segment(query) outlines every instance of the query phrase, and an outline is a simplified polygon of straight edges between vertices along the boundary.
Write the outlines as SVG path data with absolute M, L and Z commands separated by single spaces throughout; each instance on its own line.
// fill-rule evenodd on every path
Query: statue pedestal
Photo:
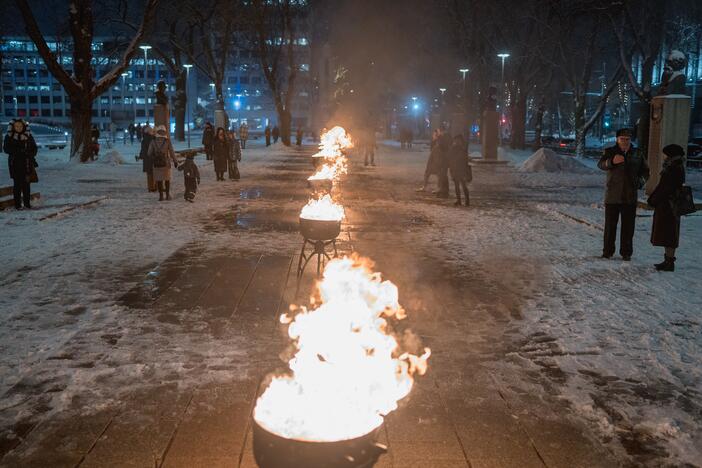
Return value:
M 651 104 L 649 139 L 648 144 L 648 163 L 650 171 L 650 176 L 645 187 L 645 193 L 649 196 L 658 184 L 663 161 L 662 148 L 670 144 L 677 144 L 686 150 L 687 146 L 689 129 L 689 122 L 691 110 L 691 97 L 683 95 L 667 95 L 654 97 Z
M 164 125 L 168 133 L 170 133 L 170 113 L 168 105 L 156 104 L 154 107 L 154 123 L 156 126 L 160 125 Z
M 497 160 L 497 151 L 499 140 L 499 113 L 496 111 L 485 111 L 483 115 L 483 128 L 481 128 L 482 136 L 482 155 L 484 160 Z

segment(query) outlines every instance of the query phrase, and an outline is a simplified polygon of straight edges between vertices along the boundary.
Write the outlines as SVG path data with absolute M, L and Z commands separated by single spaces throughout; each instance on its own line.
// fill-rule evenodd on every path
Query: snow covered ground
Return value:
M 427 155 L 426 144 L 402 151 L 395 143 L 381 145 L 374 174 L 393 189 L 393 196 L 374 203 L 374 207 L 414 211 L 431 222 L 407 235 L 417 249 L 442 261 L 455 275 L 480 276 L 495 285 L 495 302 L 502 295 L 519 298 L 511 312 L 519 318 L 507 337 L 510 350 L 503 361 L 490 363 L 507 392 L 567 404 L 570 418 L 588 423 L 620 459 L 657 466 L 662 462 L 700 466 L 702 441 L 702 295 L 698 284 L 702 274 L 702 214 L 685 218 L 675 274 L 658 274 L 651 267 L 663 254 L 649 244 L 651 213 L 639 211 L 633 262 L 600 259 L 604 212 L 602 204 L 603 173 L 548 173 L 515 171 L 532 152 L 500 150 L 500 157 L 514 162 L 512 167 L 475 167 L 470 208 L 460 208 L 413 193 L 420 181 Z M 197 156 L 204 180 L 194 205 L 182 201 L 182 178 L 174 176 L 174 201 L 160 203 L 145 190 L 145 177 L 133 156 L 137 146 L 118 147 L 125 164 L 67 162 L 65 151 L 41 150 L 38 184 L 33 188 L 43 196 L 35 211 L 0 211 L 3 241 L 0 256 L 0 430 L 6 432 L 25 415 L 27 394 L 7 392 L 22 379 L 33 376 L 47 388 L 61 385 L 60 400 L 49 405 L 55 413 L 80 403 L 83 412 L 90 413 L 134 390 L 135 382 L 176 382 L 183 387 L 202 380 L 231 378 L 227 366 L 238 361 L 242 342 L 202 340 L 200 323 L 183 332 L 169 328 L 168 339 L 154 343 L 144 329 L 168 326 L 145 314 L 130 313 L 115 300 L 138 281 L 134 278 L 185 246 L 226 254 L 292 252 L 299 247 L 298 233 L 275 230 L 257 233 L 212 229 L 212 218 L 224 216 L 239 217 L 264 209 L 299 210 L 300 200 L 257 198 L 256 191 L 273 190 L 283 182 L 270 178 L 271 155 L 286 153 L 280 146 L 265 150 L 258 142 L 244 152 L 241 182 L 214 182 L 212 166 Z M 85 366 L 67 369 L 56 355 L 58 348 L 84 356 Z M 691 172 L 687 180 L 698 194 L 702 193 L 702 173 Z M 41 220 L 65 208 L 93 201 L 91 205 Z M 0 186 L 9 185 L 6 164 L 0 164 Z M 210 371 L 205 375 L 190 368 L 193 359 Z M 630 452 L 649 454 L 651 458 L 627 458 Z M 115 334 L 121 336 L 117 349 L 109 344 Z M 594 170 L 594 161 L 581 161 Z

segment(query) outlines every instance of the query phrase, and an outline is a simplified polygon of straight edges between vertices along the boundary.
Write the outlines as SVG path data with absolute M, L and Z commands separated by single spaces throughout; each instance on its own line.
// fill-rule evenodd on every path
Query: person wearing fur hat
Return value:
M 159 201 L 163 201 L 165 191 L 165 199 L 170 200 L 171 163 L 177 169 L 177 162 L 174 150 L 164 125 L 160 125 L 155 128 L 155 137 L 149 146 L 148 155 L 151 161 L 153 168 L 153 176 L 159 192 Z
M 620 246 L 620 253 L 623 260 L 630 261 L 633 253 L 633 241 L 638 194 L 638 190 L 642 188 L 649 174 L 647 161 L 640 151 L 631 144 L 632 133 L 629 128 L 618 129 L 616 136 L 616 145 L 606 148 L 598 163 L 598 167 L 606 173 L 604 244 L 602 257 L 609 259 L 614 254 L 617 229 L 617 225 L 621 217 Z
M 664 247 L 664 261 L 654 265 L 657 271 L 674 271 L 675 251 L 679 244 L 680 226 L 680 217 L 674 214 L 670 202 L 677 192 L 683 185 L 685 181 L 685 153 L 682 147 L 672 143 L 662 149 L 664 156 L 663 168 L 660 174 L 660 180 L 648 199 L 648 204 L 654 207 L 654 211 L 651 238 L 652 245 Z
M 31 208 L 30 199 L 31 182 L 38 180 L 36 174 L 36 168 L 38 165 L 35 159 L 37 152 L 37 146 L 29 128 L 27 123 L 20 119 L 16 119 L 11 122 L 4 140 L 3 147 L 4 152 L 8 154 L 8 163 L 10 176 L 13 180 L 13 192 L 15 208 L 18 210 L 22 209 L 22 202 L 27 209 Z

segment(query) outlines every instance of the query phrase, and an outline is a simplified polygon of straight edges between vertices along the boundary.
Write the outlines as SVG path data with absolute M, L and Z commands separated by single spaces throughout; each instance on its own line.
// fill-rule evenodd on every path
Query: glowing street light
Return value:
M 441 92 L 443 98 L 445 91 L 448 89 L 444 88 L 439 88 L 440 93 Z
M 462 68 L 458 70 L 461 74 L 462 72 L 462 79 L 465 81 L 466 74 L 470 71 L 468 68 Z
M 194 66 L 191 64 L 184 64 L 183 66 L 186 70 L 186 108 L 187 126 L 188 144 L 188 148 L 192 147 L 191 146 L 191 138 L 190 131 L 191 133 L 190 124 L 190 115 L 189 111 L 190 105 L 189 103 L 191 99 L 187 96 L 189 91 L 189 77 L 190 69 Z
M 509 57 L 511 55 L 507 53 L 501 53 L 496 55 L 501 59 L 501 83 L 504 83 L 504 69 L 505 59 Z

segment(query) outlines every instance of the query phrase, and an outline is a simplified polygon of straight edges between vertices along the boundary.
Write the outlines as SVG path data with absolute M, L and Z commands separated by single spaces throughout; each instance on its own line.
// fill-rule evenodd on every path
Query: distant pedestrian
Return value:
M 27 123 L 21 119 L 14 119 L 9 126 L 7 134 L 4 138 L 3 147 L 4 152 L 8 154 L 8 160 L 9 174 L 13 181 L 13 195 L 15 208 L 21 211 L 23 203 L 25 209 L 31 209 L 31 183 L 38 182 L 38 178 L 36 170 L 38 166 L 35 157 L 37 153 L 37 146 L 29 128 Z
M 273 138 L 273 143 L 276 144 L 280 136 L 280 131 L 278 126 L 274 126 L 271 133 Z
M 216 181 L 224 181 L 224 174 L 228 169 L 228 164 L 230 152 L 230 147 L 226 133 L 222 127 L 218 127 L 217 130 L 213 146 L 213 152 L 214 168 L 216 175 Z
M 296 144 L 297 146 L 301 146 L 302 144 L 303 134 L 303 130 L 300 128 L 298 128 L 296 132 Z
M 452 145 L 449 151 L 449 165 L 451 177 L 454 183 L 456 198 L 455 206 L 461 206 L 461 190 L 462 188 L 465 200 L 465 206 L 469 206 L 469 193 L 467 185 L 472 179 L 472 171 L 469 165 L 467 154 L 467 146 L 464 137 L 460 134 L 454 136 Z
M 685 154 L 682 147 L 675 144 L 665 146 L 662 150 L 665 157 L 662 170 L 658 184 L 648 199 L 648 204 L 654 207 L 653 223 L 651 237 L 651 243 L 655 246 L 664 247 L 664 261 L 654 265 L 657 271 L 674 271 L 675 257 L 675 251 L 679 244 L 680 228 L 680 217 L 674 214 L 671 203 L 677 192 L 683 185 L 685 181 Z
M 621 217 L 620 252 L 623 260 L 630 261 L 633 253 L 633 241 L 638 194 L 638 190 L 642 187 L 649 174 L 648 166 L 645 159 L 638 150 L 631 143 L 632 131 L 627 128 L 616 131 L 616 145 L 606 148 L 598 163 L 599 168 L 607 172 L 605 196 L 605 220 L 603 258 L 611 258 L 615 251 L 615 244 L 618 222 Z
M 450 157 L 449 152 L 452 145 L 452 140 L 450 135 L 446 129 L 442 127 L 437 143 L 438 151 L 437 153 L 438 157 L 437 166 L 438 170 L 439 188 L 437 193 L 437 197 L 442 198 L 449 198 L 449 179 L 448 174 Z
M 409 149 L 411 149 L 413 144 L 413 132 L 411 129 L 407 129 L 406 138 L 406 147 Z
M 153 176 L 159 192 L 159 201 L 163 201 L 165 192 L 165 199 L 170 201 L 171 164 L 177 168 L 177 162 L 174 150 L 164 125 L 158 125 L 155 130 L 155 136 L 149 146 L 148 155 L 152 162 L 153 166 Z
M 114 144 L 116 141 L 116 125 L 114 122 L 110 122 L 108 127 L 110 134 L 110 139 Z
M 377 147 L 376 137 L 374 128 L 368 128 L 365 132 L 363 140 L 364 160 L 364 166 L 369 166 L 367 165 L 375 166 L 375 162 L 374 159 L 375 155 L 375 151 Z
M 241 161 L 241 149 L 239 141 L 236 137 L 236 135 L 233 131 L 229 133 L 229 142 L 230 146 L 229 148 L 228 171 L 228 176 L 230 180 L 240 180 L 240 174 L 238 166 L 238 162 Z
M 267 147 L 271 145 L 271 130 L 270 126 L 266 126 L 264 132 L 265 139 L 265 143 Z
M 141 123 L 138 123 L 135 128 L 135 134 L 138 141 L 141 142 L 143 137 L 143 129 Z
M 248 126 L 246 122 L 245 122 L 240 126 L 239 131 L 239 137 L 241 148 L 242 150 L 246 148 L 246 144 L 248 137 L 249 131 Z
M 128 127 L 128 131 L 130 139 L 130 144 L 132 144 L 133 145 L 136 132 L 136 128 L 133 122 L 131 123 L 130 123 Z
M 199 170 L 194 160 L 194 153 L 190 153 L 186 156 L 186 160 L 178 167 L 178 170 L 183 172 L 184 178 L 184 199 L 189 202 L 193 202 L 197 191 L 197 188 L 200 183 L 200 175 Z
M 215 137 L 213 125 L 208 121 L 205 125 L 202 138 L 202 145 L 203 145 L 207 160 L 213 160 L 213 146 Z
M 147 123 L 142 129 L 142 135 L 139 158 L 142 160 L 142 167 L 143 171 L 147 176 L 147 187 L 149 192 L 157 192 L 157 187 L 154 179 L 153 168 L 153 161 L 149 153 L 149 147 L 154 138 L 152 129 Z
M 100 146 L 99 142 L 100 132 L 97 126 L 94 123 L 91 128 L 90 134 L 91 140 L 91 160 L 93 161 L 97 159 L 99 154 Z

